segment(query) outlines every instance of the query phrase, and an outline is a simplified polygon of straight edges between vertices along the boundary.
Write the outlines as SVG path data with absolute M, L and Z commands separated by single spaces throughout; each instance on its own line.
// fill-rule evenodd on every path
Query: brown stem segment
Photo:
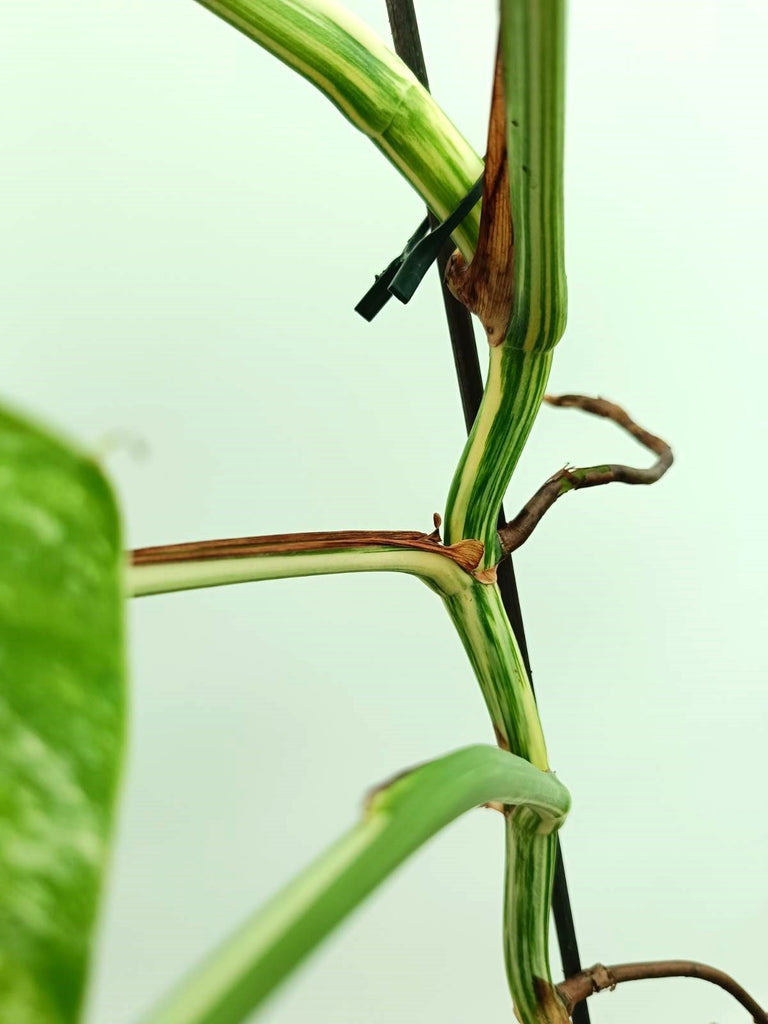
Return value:
M 712 983 L 732 995 L 751 1015 L 756 1024 L 768 1024 L 768 1014 L 733 978 L 716 968 L 698 962 L 685 960 L 670 960 L 633 963 L 608 966 L 597 964 L 569 978 L 556 987 L 570 1014 L 576 1005 L 590 996 L 606 989 L 613 990 L 618 984 L 629 981 L 682 977 L 698 979 Z
M 658 456 L 653 466 L 646 469 L 617 464 L 609 464 L 573 469 L 564 468 L 549 478 L 527 503 L 515 518 L 499 529 L 498 533 L 502 551 L 502 558 L 522 545 L 528 538 L 544 515 L 561 496 L 569 491 L 617 482 L 635 485 L 649 485 L 660 479 L 673 463 L 672 449 L 665 441 L 636 424 L 621 407 L 604 399 L 572 394 L 557 396 L 545 396 L 545 401 L 556 406 L 580 408 L 595 415 L 610 419 L 624 429 Z
M 452 293 L 472 312 L 478 316 L 485 329 L 491 346 L 500 345 L 504 340 L 512 312 L 514 292 L 514 253 L 506 133 L 506 110 L 502 61 L 500 51 L 497 56 L 489 126 L 478 243 L 471 263 L 468 267 L 458 250 L 452 256 L 446 269 L 446 282 Z

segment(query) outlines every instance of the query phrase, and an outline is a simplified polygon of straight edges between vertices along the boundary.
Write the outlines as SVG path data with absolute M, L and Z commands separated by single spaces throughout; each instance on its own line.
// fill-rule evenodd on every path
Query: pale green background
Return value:
M 1 376 L 3 396 L 108 454 L 132 545 L 292 530 L 381 527 L 426 529 L 442 504 L 464 434 L 436 282 L 431 278 L 407 309 L 392 303 L 370 327 L 352 313 L 353 305 L 422 217 L 420 202 L 392 169 L 312 88 L 190 0 L 4 0 L 0 1 Z M 570 316 L 551 387 L 605 394 L 673 442 L 678 462 L 654 489 L 612 488 L 565 498 L 516 560 L 551 761 L 575 799 L 564 843 L 584 961 L 687 956 L 718 964 L 768 1001 L 765 961 L 766 888 L 765 413 L 766 374 L 766 8 L 761 2 L 583 2 L 569 13 L 567 231 Z M 208 947 L 353 821 L 365 788 L 405 765 L 492 736 L 477 686 L 440 605 L 427 589 L 402 576 L 289 581 L 142 600 L 131 608 L 133 711 L 131 757 L 88 1024 L 129 1024 Z M 263 1014 L 269 1024 L 511 1021 L 500 948 L 502 823 L 490 812 L 474 812 L 432 843 L 324 946 Z M 478 149 L 483 151 L 496 4 L 422 1 L 422 28 L 435 95 Z M 508 501 L 512 508 L 565 461 L 648 460 L 611 426 L 568 411 L 543 410 Z M 747 1018 L 728 998 L 699 982 L 637 984 L 591 1001 L 594 1022 L 739 1023 Z M 385 34 L 384 0 L 355 0 L 352 7 Z M 146 457 L 133 457 L 126 436 L 146 443 Z

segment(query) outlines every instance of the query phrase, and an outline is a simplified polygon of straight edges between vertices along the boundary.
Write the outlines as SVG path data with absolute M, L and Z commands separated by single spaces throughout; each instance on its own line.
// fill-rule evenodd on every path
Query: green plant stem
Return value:
M 359 130 L 366 134 L 423 198 L 430 210 L 443 221 L 472 187 L 484 169 L 481 159 L 412 73 L 372 30 L 334 0 L 198 0 L 203 6 L 220 16 L 318 87 Z M 476 208 L 454 232 L 453 238 L 465 257 L 470 258 L 476 243 L 480 211 Z
M 528 352 L 551 350 L 560 339 L 566 326 L 567 294 L 564 260 L 564 204 L 563 181 L 564 134 L 565 0 L 501 0 L 501 37 L 506 88 L 508 159 L 515 256 L 515 301 L 505 343 Z
M 489 568 L 502 557 L 497 534 L 498 511 L 543 399 L 552 361 L 551 351 L 529 353 L 504 345 L 490 349 L 488 375 L 482 402 L 453 479 L 446 506 L 445 533 L 447 543 L 470 537 L 482 540 L 485 550 L 482 566 Z
M 547 752 L 538 712 L 521 653 L 505 612 L 498 586 L 473 581 L 473 585 L 445 598 L 446 607 L 461 639 L 480 685 L 500 746 L 525 758 L 541 770 L 548 770 Z
M 540 902 L 542 896 L 526 887 L 543 883 L 548 869 L 546 864 L 530 869 L 550 847 L 543 839 L 556 831 L 566 816 L 570 801 L 567 791 L 553 775 L 538 771 L 526 761 L 493 747 L 475 746 L 458 751 L 416 768 L 374 792 L 362 821 L 243 926 L 180 986 L 170 999 L 147 1017 L 144 1024 L 236 1024 L 256 1009 L 288 973 L 354 908 L 411 854 L 446 825 L 471 808 L 489 801 L 515 805 L 525 825 L 514 834 L 522 849 L 512 887 L 519 881 L 524 888 L 511 896 L 517 906 Z M 539 923 L 522 910 L 517 915 L 517 941 L 525 945 L 529 929 Z
M 549 920 L 557 850 L 557 835 L 543 834 L 536 819 L 517 812 L 508 818 L 504 924 L 505 954 L 508 981 L 515 1006 L 523 1024 L 567 1024 L 568 1017 L 552 983 L 549 961 Z M 496 584 L 475 583 L 445 600 L 445 604 L 464 645 L 485 698 L 500 746 L 512 750 L 544 771 L 548 769 L 547 752 L 533 692 L 521 652 L 504 609 L 501 593 Z
M 445 529 L 447 543 L 474 539 L 484 544 L 482 568 L 489 569 L 499 561 L 497 518 L 504 494 L 541 403 L 551 363 L 551 351 L 564 330 L 566 302 L 562 239 L 563 0 L 503 0 L 501 30 L 506 80 L 509 177 L 515 251 L 513 308 L 502 346 L 492 349 L 488 382 L 479 414 L 458 466 L 448 498 Z M 463 138 L 458 146 L 428 94 L 386 48 L 336 5 L 324 2 L 264 0 L 201 0 L 208 6 L 319 86 L 350 120 L 363 130 L 411 182 L 435 214 L 444 218 L 472 183 Z M 477 674 L 501 744 L 546 769 L 546 750 L 530 685 L 495 585 L 476 583 L 465 574 L 463 585 L 450 594 L 438 583 Z M 527 829 L 521 842 L 531 845 L 531 856 L 508 853 L 507 888 L 518 895 L 506 902 L 506 950 L 510 987 L 524 1024 L 554 1020 L 559 1009 L 549 977 L 547 934 L 555 846 L 542 843 L 537 828 Z M 477 238 L 477 221 L 472 219 L 454 236 L 466 260 L 471 257 Z M 521 895 L 515 883 L 521 871 L 533 886 Z M 527 920 L 532 935 L 520 930 Z M 457 172 L 466 176 L 457 187 Z
M 484 566 L 498 562 L 497 517 L 506 490 L 540 406 L 551 364 L 551 352 L 565 329 L 567 297 L 564 265 L 563 218 L 564 0 L 503 0 L 501 7 L 501 49 L 503 57 L 507 128 L 507 152 L 514 244 L 514 294 L 511 318 L 501 345 L 492 349 L 488 381 L 480 410 L 453 479 L 446 506 L 445 535 L 449 543 L 471 536 L 485 543 Z
M 438 260 L 439 275 L 467 432 L 470 433 L 482 399 L 483 387 L 476 344 L 470 314 L 464 305 L 455 298 L 445 283 L 445 275 L 451 253 L 448 245 Z M 385 0 L 396 50 L 428 90 L 429 84 L 413 0 Z M 565 977 L 581 971 L 581 964 L 563 859 L 558 848 L 553 886 L 552 907 Z M 519 645 L 524 669 L 533 689 L 523 621 L 512 560 L 509 556 L 498 567 L 498 583 L 503 606 Z M 586 1001 L 581 1001 L 573 1009 L 574 1024 L 590 1024 L 590 1015 Z M 499 515 L 499 525 L 503 526 L 507 521 L 502 504 Z
M 488 379 L 480 409 L 454 476 L 446 505 L 445 538 L 449 544 L 470 536 L 484 542 L 483 568 L 495 567 L 501 553 L 497 533 L 498 514 L 507 488 L 542 401 L 554 347 L 564 332 L 567 300 L 563 254 L 564 0 L 502 0 L 500 41 L 504 75 L 507 128 L 507 154 L 514 247 L 512 312 L 502 344 L 491 349 Z M 505 904 L 505 953 L 508 981 L 522 1024 L 547 1024 L 569 1020 L 551 982 L 548 953 L 548 921 L 557 844 L 551 839 L 530 858 L 524 857 L 512 824 L 507 835 L 507 898 Z M 446 602 L 475 669 L 500 743 L 545 768 L 546 751 L 530 683 L 495 586 L 464 599 Z M 530 901 L 520 900 L 522 874 L 534 895 Z M 527 833 L 532 845 L 536 830 Z M 526 928 L 529 941 L 520 941 Z
M 507 847 L 507 864 L 504 913 L 505 955 L 508 982 L 518 1017 L 525 1024 L 569 1024 L 570 1017 L 551 979 L 548 942 L 550 905 L 557 851 L 557 833 L 547 829 L 535 809 L 520 808 L 507 817 L 506 833 Z
M 238 583 L 321 575 L 375 571 L 394 571 L 416 576 L 445 598 L 473 585 L 471 573 L 479 561 L 481 550 L 477 542 L 467 542 L 448 549 L 421 533 L 382 533 L 360 531 L 355 533 L 298 534 L 199 542 L 143 549 L 133 552 L 127 570 L 127 593 L 135 597 Z

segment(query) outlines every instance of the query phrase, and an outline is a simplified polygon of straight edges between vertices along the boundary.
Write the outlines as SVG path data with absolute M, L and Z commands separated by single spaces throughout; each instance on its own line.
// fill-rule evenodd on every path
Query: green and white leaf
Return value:
M 0 1019 L 13 1024 L 72 1024 L 80 1016 L 101 887 L 108 855 L 125 736 L 122 565 L 119 522 L 112 494 L 97 466 L 46 432 L 0 410 Z

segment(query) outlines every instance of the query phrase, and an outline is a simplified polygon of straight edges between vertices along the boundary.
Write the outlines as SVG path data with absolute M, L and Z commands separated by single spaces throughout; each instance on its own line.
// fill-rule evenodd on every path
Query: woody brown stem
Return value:
M 651 468 L 638 468 L 620 464 L 609 464 L 573 469 L 564 468 L 548 479 L 526 504 L 515 518 L 499 529 L 498 533 L 502 551 L 502 558 L 522 545 L 529 537 L 543 516 L 561 496 L 569 491 L 617 482 L 635 485 L 649 485 L 660 479 L 673 463 L 673 455 L 670 447 L 665 441 L 636 424 L 621 407 L 604 399 L 572 394 L 557 396 L 545 396 L 544 400 L 552 405 L 579 408 L 598 416 L 611 419 L 659 457 Z
M 468 267 L 458 250 L 451 256 L 446 269 L 446 283 L 454 296 L 479 318 L 485 329 L 490 346 L 500 345 L 504 340 L 512 312 L 514 289 L 514 253 L 506 136 L 506 110 L 501 52 L 497 56 L 487 142 L 480 226 L 477 246 L 471 263 Z
M 557 986 L 557 990 L 564 1001 L 568 1012 L 572 1013 L 575 1006 L 595 993 L 608 989 L 612 990 L 619 984 L 629 981 L 682 977 L 698 979 L 712 983 L 732 995 L 751 1015 L 756 1024 L 768 1024 L 768 1014 L 733 978 L 716 968 L 698 962 L 685 960 L 668 960 L 622 964 L 609 966 L 597 964 L 569 978 Z

